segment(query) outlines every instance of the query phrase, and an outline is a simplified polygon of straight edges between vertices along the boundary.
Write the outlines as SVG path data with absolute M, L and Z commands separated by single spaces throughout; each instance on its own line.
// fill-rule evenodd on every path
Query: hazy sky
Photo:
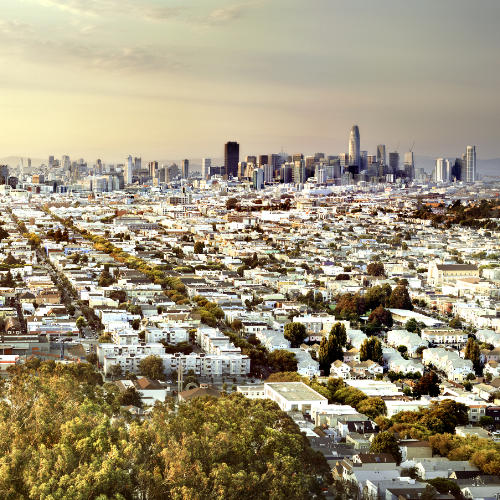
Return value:
M 447 155 L 464 152 L 466 144 L 476 144 L 480 158 L 500 156 L 499 134 L 500 98 L 500 0 L 243 0 L 239 2 L 219 0 L 0 0 L 0 107 L 1 113 L 0 156 L 19 155 L 45 158 L 49 154 L 116 160 L 129 154 L 152 158 L 221 156 L 225 140 L 239 140 L 243 154 L 289 151 L 336 153 L 346 151 L 350 128 L 355 122 L 360 126 L 361 148 L 371 151 L 381 142 L 404 152 L 414 140 L 416 154 Z

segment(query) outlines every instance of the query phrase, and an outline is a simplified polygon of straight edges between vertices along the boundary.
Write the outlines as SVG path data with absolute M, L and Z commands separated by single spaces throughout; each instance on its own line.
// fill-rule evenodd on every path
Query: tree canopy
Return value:
M 291 347 L 299 347 L 307 336 L 306 327 L 301 323 L 292 322 L 285 325 L 284 330 L 284 337 L 291 342 Z
M 187 403 L 181 403 L 176 410 L 172 401 L 155 404 L 149 420 L 137 420 L 120 410 L 121 395 L 114 384 L 101 385 L 92 378 L 93 368 L 90 364 L 62 365 L 52 361 L 14 368 L 12 382 L 1 389 L 0 408 L 0 490 L 4 499 L 118 499 L 237 499 L 242 498 L 283 500 L 309 498 L 320 493 L 323 478 L 330 472 L 323 455 L 314 451 L 295 423 L 270 400 L 249 400 L 238 394 L 214 398 L 199 398 Z

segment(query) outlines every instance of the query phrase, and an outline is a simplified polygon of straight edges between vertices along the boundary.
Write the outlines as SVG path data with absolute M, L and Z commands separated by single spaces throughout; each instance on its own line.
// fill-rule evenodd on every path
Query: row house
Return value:
M 462 359 L 455 351 L 451 351 L 443 348 L 430 348 L 423 351 L 423 364 L 426 366 L 432 364 L 438 369 L 446 373 L 448 379 L 457 382 L 463 382 L 469 374 L 474 374 L 473 365 L 470 360 Z

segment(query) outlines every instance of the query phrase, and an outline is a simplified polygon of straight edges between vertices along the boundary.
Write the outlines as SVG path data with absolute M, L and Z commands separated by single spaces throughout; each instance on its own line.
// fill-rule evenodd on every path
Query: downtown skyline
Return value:
M 371 150 L 383 141 L 389 149 L 403 152 L 415 141 L 419 154 L 438 157 L 463 149 L 463 144 L 477 144 L 481 159 L 498 157 L 496 117 L 500 109 L 496 95 L 500 73 L 492 64 L 500 44 L 495 22 L 500 12 L 498 2 L 482 1 L 480 9 L 465 1 L 420 2 L 415 6 L 394 1 L 362 2 L 355 9 L 347 1 L 316 1 L 312 10 L 303 1 L 273 2 L 264 0 L 236 3 L 221 1 L 191 2 L 140 0 L 118 5 L 117 1 L 41 0 L 4 0 L 0 23 L 1 61 L 7 69 L 0 82 L 4 124 L 0 141 L 0 155 L 44 158 L 53 151 L 77 157 L 101 157 L 118 162 L 130 150 L 146 158 L 221 157 L 220 145 L 232 138 L 242 144 L 242 155 L 256 151 L 315 151 L 336 152 L 345 151 L 345 128 L 357 122 L 363 132 L 364 149 Z

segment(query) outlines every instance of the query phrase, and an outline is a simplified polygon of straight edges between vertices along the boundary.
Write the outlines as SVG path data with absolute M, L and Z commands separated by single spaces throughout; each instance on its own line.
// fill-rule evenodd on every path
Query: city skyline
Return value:
M 361 2 L 354 8 L 349 2 L 317 0 L 313 10 L 300 0 L 274 1 L 261 0 L 238 3 L 223 1 L 192 2 L 141 0 L 134 2 L 62 0 L 5 0 L 0 21 L 1 59 L 7 70 L 2 77 L 2 106 L 5 123 L 0 141 L 0 156 L 47 157 L 53 150 L 75 157 L 120 159 L 130 148 L 147 158 L 220 156 L 220 146 L 231 136 L 242 145 L 242 154 L 272 150 L 341 152 L 345 150 L 345 128 L 356 122 L 362 131 L 364 145 L 388 144 L 386 149 L 404 151 L 415 141 L 419 154 L 439 157 L 475 143 L 482 159 L 498 157 L 496 117 L 500 108 L 495 92 L 500 83 L 500 73 L 492 64 L 500 44 L 496 24 L 500 10 L 499 2 L 481 1 L 481 9 L 466 1 L 421 2 L 412 5 L 395 1 Z

